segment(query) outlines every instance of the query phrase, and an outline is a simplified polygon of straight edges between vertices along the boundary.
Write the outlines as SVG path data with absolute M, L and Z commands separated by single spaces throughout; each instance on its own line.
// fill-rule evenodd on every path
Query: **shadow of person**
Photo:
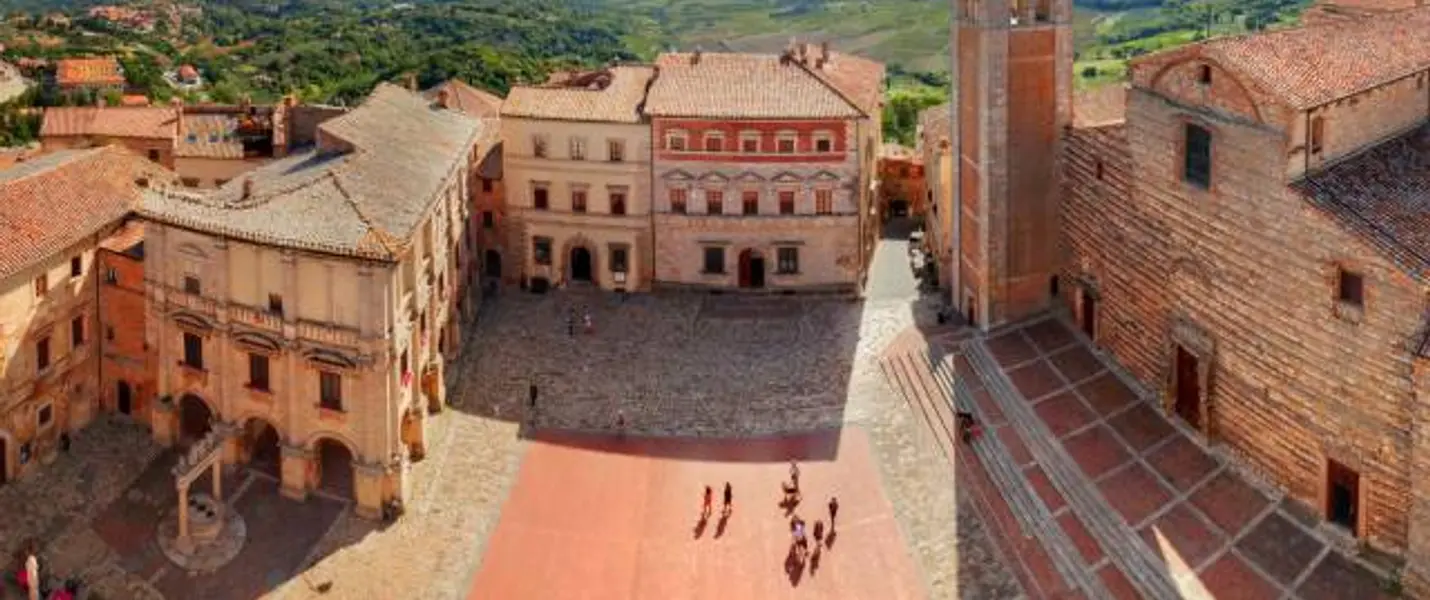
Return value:
M 708 520 L 705 516 L 701 516 L 697 522 L 693 530 L 693 539 L 699 539 L 703 534 L 708 524 Z
M 809 561 L 809 574 L 811 578 L 814 577 L 819 567 L 822 551 L 820 547 L 817 544 L 811 555 Z
M 837 536 L 837 532 L 832 529 L 825 535 L 825 548 L 832 550 Z
M 803 566 L 796 543 L 792 543 L 787 554 L 784 564 L 785 570 L 792 586 L 798 586 L 802 578 L 803 572 Z
M 723 513 L 717 523 L 717 527 L 714 536 L 715 540 L 723 536 L 726 530 L 730 515 L 727 513 Z

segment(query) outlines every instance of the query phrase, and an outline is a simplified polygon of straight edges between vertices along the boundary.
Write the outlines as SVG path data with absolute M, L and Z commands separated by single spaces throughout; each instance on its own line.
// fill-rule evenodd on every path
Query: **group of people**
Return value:
M 594 332 L 594 327 L 591 313 L 589 308 L 583 308 L 581 312 L 581 322 L 585 333 L 590 334 Z M 572 308 L 568 310 L 567 319 L 567 324 L 568 336 L 575 337 L 578 315 L 576 308 Z
M 790 523 L 792 538 L 792 550 L 796 560 L 796 565 L 802 568 L 803 564 L 811 555 L 806 522 L 797 514 L 792 514 Z M 790 461 L 790 479 L 787 485 L 782 484 L 785 495 L 784 505 L 792 512 L 802 499 L 799 483 L 800 470 L 796 461 Z M 817 557 L 826 540 L 826 532 L 824 522 L 816 519 L 811 532 L 815 540 L 813 556 Z M 833 536 L 839 505 L 837 497 L 831 497 L 828 503 L 829 519 L 828 533 Z

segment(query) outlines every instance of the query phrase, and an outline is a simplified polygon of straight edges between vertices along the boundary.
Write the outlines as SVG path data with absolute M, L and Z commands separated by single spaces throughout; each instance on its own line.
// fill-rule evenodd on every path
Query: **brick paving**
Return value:
M 304 505 L 282 500 L 260 475 L 232 499 L 250 516 L 250 531 L 270 531 L 298 517 L 293 511 L 316 510 L 302 536 L 243 555 L 226 571 L 191 576 L 155 562 L 147 547 L 123 535 L 144 536 L 162 486 L 144 475 L 161 454 L 141 428 L 105 421 L 76 437 L 73 451 L 31 478 L 0 488 L 0 512 L 28 517 L 0 522 L 0 541 L 8 551 L 30 534 L 46 540 L 51 564 L 62 572 L 80 574 L 105 598 L 195 597 L 231 581 L 274 598 L 460 598 L 468 591 L 525 453 L 532 420 L 541 428 L 613 433 L 619 413 L 629 434 L 736 438 L 857 427 L 868 435 L 870 456 L 927 598 L 1011 598 L 1023 595 L 971 493 L 964 493 L 933 437 L 879 373 L 878 355 L 901 331 L 933 321 L 932 308 L 908 287 L 912 279 L 891 269 L 908 269 L 906 243 L 886 239 L 878 248 L 870 300 L 669 295 L 616 297 L 573 290 L 539 297 L 510 291 L 485 306 L 465 356 L 451 372 L 452 408 L 432 420 L 428 458 L 413 467 L 414 493 L 405 518 L 387 529 L 355 518 L 346 503 L 315 499 Z M 564 319 L 571 308 L 591 311 L 596 333 L 567 336 Z M 527 415 L 527 387 L 534 379 L 541 388 L 540 409 Z

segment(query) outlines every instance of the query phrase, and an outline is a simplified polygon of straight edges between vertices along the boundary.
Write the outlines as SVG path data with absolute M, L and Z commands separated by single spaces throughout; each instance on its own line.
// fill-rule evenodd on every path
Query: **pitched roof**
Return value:
M 1202 54 L 1253 80 L 1260 88 L 1295 109 L 1306 109 L 1430 68 L 1430 5 L 1371 16 L 1361 19 L 1211 40 L 1200 45 Z
M 438 101 L 441 92 L 446 91 L 448 95 L 447 108 L 459 111 L 470 116 L 480 118 L 492 118 L 499 117 L 503 100 L 500 96 L 474 87 L 458 79 L 451 79 L 422 93 L 430 101 Z
M 113 57 L 101 57 L 99 58 L 76 58 L 62 59 L 57 62 L 56 81 L 60 86 L 73 85 L 121 85 L 126 82 L 118 61 Z
M 1079 90 L 1073 94 L 1073 127 L 1095 127 L 1124 122 L 1126 109 L 1126 86 L 1122 84 L 1111 84 L 1089 89 Z
M 39 137 L 86 136 L 97 136 L 118 138 L 171 139 L 176 135 L 176 112 L 172 107 L 105 107 L 84 106 L 80 107 L 53 107 L 45 109 Z
M 159 166 L 117 146 L 93 149 L 61 151 L 20 163 L 0 172 L 0 279 L 6 278 L 43 261 L 123 218 L 133 209 L 142 192 L 135 180 L 167 172 Z
M 244 158 L 244 144 L 234 135 L 238 127 L 237 117 L 229 114 L 185 114 L 179 126 L 180 130 L 175 146 L 175 155 L 179 157 L 234 159 Z
M 698 52 L 662 54 L 657 60 L 659 74 L 649 91 L 645 111 L 653 116 L 731 118 L 856 118 L 878 113 L 865 108 L 875 106 L 882 98 L 882 64 L 837 56 L 826 66 L 837 70 L 816 75 L 820 67 L 804 64 L 788 55 Z M 851 63 L 847 69 L 842 66 L 846 61 Z
M 267 164 L 207 194 L 185 193 L 168 190 L 147 194 L 140 214 L 159 221 L 262 243 L 379 260 L 396 260 L 409 244 L 415 229 L 439 198 L 449 175 L 468 160 L 468 148 L 488 125 L 452 111 L 435 107 L 417 94 L 390 84 L 380 84 L 360 106 L 319 126 L 323 141 L 318 148 Z
M 1430 279 L 1430 124 L 1311 175 L 1290 186 L 1309 202 L 1332 217 L 1348 230 L 1364 239 L 1408 273 L 1423 280 Z
M 647 85 L 656 72 L 650 66 L 622 65 L 563 79 L 558 82 L 540 86 L 518 86 L 511 89 L 501 108 L 501 116 L 540 119 L 626 123 L 638 123 L 642 120 L 641 109 L 646 93 Z

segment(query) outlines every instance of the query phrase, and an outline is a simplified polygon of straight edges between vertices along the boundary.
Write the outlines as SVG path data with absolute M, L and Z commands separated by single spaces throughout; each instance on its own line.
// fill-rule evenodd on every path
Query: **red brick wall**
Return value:
M 1007 221 L 1006 258 L 1003 275 L 1007 280 L 1002 301 L 1009 319 L 1045 310 L 1049 303 L 1048 282 L 1060 261 L 1055 244 L 1046 243 L 1057 235 L 1058 215 L 1056 181 L 1048 175 L 1054 172 L 1059 131 L 1056 121 L 1055 30 L 1050 28 L 1012 30 L 1009 34 L 1007 128 L 1007 197 L 1004 217 Z
M 127 383 L 131 390 L 131 416 L 147 422 L 149 409 L 155 395 L 156 363 L 145 339 L 144 265 L 142 261 L 127 255 L 101 249 L 97 254 L 99 258 L 99 326 L 98 337 L 103 356 L 100 368 L 102 408 L 106 411 L 115 412 L 118 408 L 118 384 L 122 381 Z M 107 275 L 111 268 L 116 276 L 116 283 L 108 283 Z
M 654 119 L 652 144 L 655 148 L 656 160 L 728 162 L 734 160 L 753 163 L 815 163 L 819 162 L 838 163 L 844 161 L 844 153 L 855 149 L 850 147 L 848 138 L 851 123 L 839 120 L 752 121 L 736 120 Z M 740 133 L 758 130 L 761 135 L 761 154 L 740 153 Z M 775 154 L 777 134 L 784 131 L 797 132 L 796 154 Z M 688 152 L 674 152 L 665 149 L 666 134 L 672 130 L 681 130 L 688 134 L 687 144 Z M 723 133 L 724 153 L 704 153 L 704 133 L 715 131 Z M 814 136 L 815 132 L 827 132 L 832 135 L 833 151 L 823 155 L 814 153 Z

